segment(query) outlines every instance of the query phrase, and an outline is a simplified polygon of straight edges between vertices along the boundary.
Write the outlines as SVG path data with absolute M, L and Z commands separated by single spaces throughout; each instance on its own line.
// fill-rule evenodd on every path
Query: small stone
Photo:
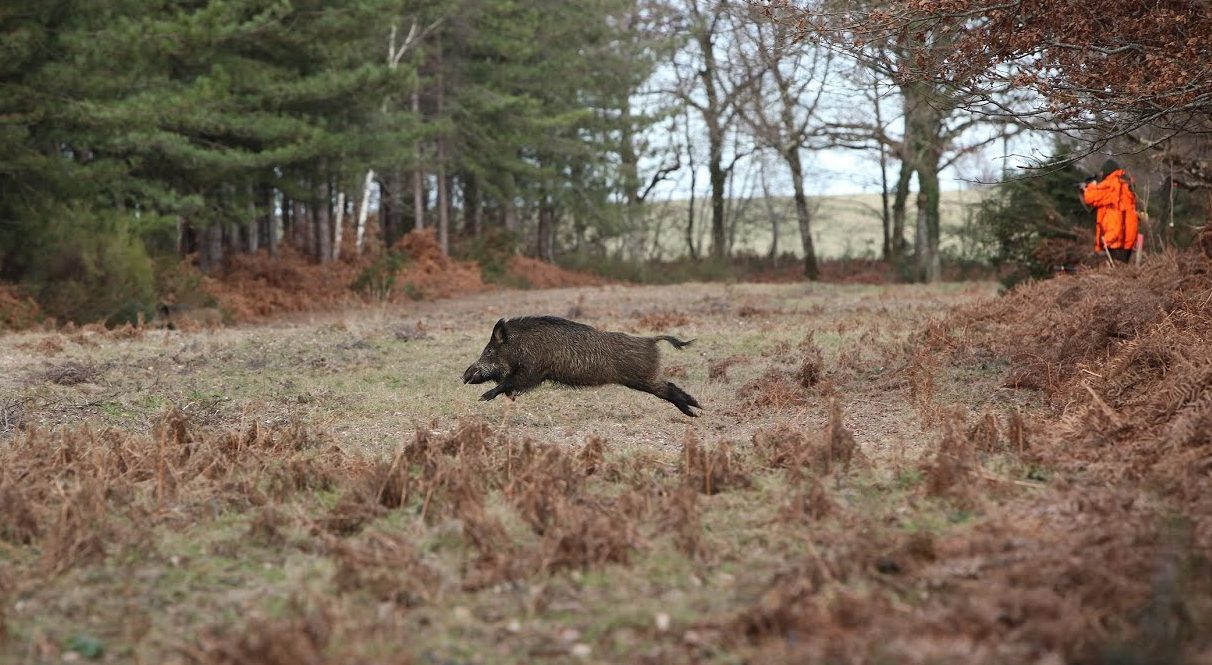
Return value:
M 570 651 L 573 656 L 579 658 L 587 658 L 591 655 L 592 649 L 588 644 L 581 643 L 577 643 L 572 646 Z
M 659 632 L 664 632 L 668 630 L 671 623 L 671 619 L 668 613 L 660 612 L 655 615 L 655 623 L 656 627 Z

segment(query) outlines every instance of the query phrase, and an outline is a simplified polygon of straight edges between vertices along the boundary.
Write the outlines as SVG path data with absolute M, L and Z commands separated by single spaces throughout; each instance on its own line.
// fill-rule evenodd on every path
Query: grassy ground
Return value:
M 914 334 L 927 316 L 994 290 L 986 284 L 949 284 L 931 288 L 914 286 L 703 285 L 667 287 L 608 287 L 530 292 L 507 291 L 457 300 L 307 317 L 261 326 L 187 334 L 153 330 L 134 340 L 110 340 L 96 334 L 50 336 L 66 348 L 50 357 L 32 350 L 44 336 L 34 334 L 5 336 L 0 350 L 0 388 L 24 403 L 26 422 L 43 426 L 82 423 L 146 430 L 171 404 L 206 424 L 234 424 L 252 418 L 269 425 L 297 421 L 322 427 L 360 451 L 391 451 L 420 423 L 448 431 L 459 418 L 482 417 L 526 435 L 549 440 L 580 440 L 595 434 L 632 445 L 675 451 L 688 427 L 701 437 L 730 436 L 743 439 L 775 419 L 803 424 L 823 422 L 820 399 L 791 413 L 738 413 L 734 399 L 739 386 L 765 372 L 777 350 L 812 334 L 829 368 L 842 356 L 876 380 L 887 367 L 881 365 L 881 347 Z M 706 406 L 703 419 L 688 421 L 670 405 L 651 396 L 616 387 L 579 391 L 545 386 L 511 406 L 506 399 L 486 404 L 475 401 L 482 389 L 461 384 L 458 376 L 479 355 L 496 318 L 527 313 L 571 314 L 598 327 L 642 334 L 671 333 L 697 342 L 682 353 L 661 345 L 665 363 L 679 376 L 674 380 Z M 883 446 L 892 420 L 904 420 L 902 436 L 915 439 L 913 417 L 900 396 L 877 393 L 848 407 L 876 412 L 857 419 L 862 441 Z M 48 372 L 74 363 L 92 374 L 87 381 L 64 386 L 45 379 Z M 708 379 L 711 363 L 731 359 L 725 377 Z M 831 378 L 847 383 L 855 379 L 848 373 Z
M 0 337 L 0 423 L 7 467 L 0 474 L 3 662 L 45 662 L 88 657 L 108 662 L 284 663 L 315 662 L 519 663 L 548 662 L 965 662 L 983 653 L 1029 663 L 1065 647 L 1036 635 L 1002 631 L 991 648 L 974 628 L 961 639 L 938 639 L 945 617 L 976 614 L 999 627 L 999 610 L 976 609 L 965 585 L 982 574 L 981 559 L 949 552 L 947 543 L 1026 520 L 1039 528 L 1004 547 L 1027 548 L 1065 523 L 1060 513 L 1025 516 L 1043 476 L 1012 456 L 990 450 L 978 467 L 991 484 L 975 499 L 946 467 L 950 403 L 979 414 L 1041 410 L 1038 393 L 1004 388 L 1002 363 L 992 357 L 924 369 L 914 351 L 931 322 L 950 308 L 994 294 L 992 284 L 866 286 L 690 284 L 673 287 L 609 287 L 486 294 L 462 299 L 294 318 L 268 325 L 189 333 L 149 331 L 122 339 L 99 333 L 33 333 Z M 476 402 L 482 387 L 462 386 L 458 376 L 478 355 L 496 318 L 529 313 L 566 314 L 604 328 L 696 338 L 689 350 L 662 350 L 669 375 L 705 406 L 702 418 L 689 419 L 656 398 L 617 387 L 577 390 L 544 387 L 516 401 Z M 821 612 L 834 633 L 787 638 Z M 993 440 L 1012 442 L 1012 426 L 994 424 Z

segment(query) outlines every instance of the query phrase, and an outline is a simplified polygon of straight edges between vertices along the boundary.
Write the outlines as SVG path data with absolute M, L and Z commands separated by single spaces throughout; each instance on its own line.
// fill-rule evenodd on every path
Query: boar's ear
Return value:
M 492 341 L 498 344 L 504 344 L 507 340 L 507 334 L 505 320 L 502 318 L 497 321 L 492 332 Z

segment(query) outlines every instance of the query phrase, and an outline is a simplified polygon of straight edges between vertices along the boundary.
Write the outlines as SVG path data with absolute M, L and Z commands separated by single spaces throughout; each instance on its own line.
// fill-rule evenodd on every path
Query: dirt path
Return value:
M 580 442 L 595 434 L 615 446 L 674 451 L 689 431 L 704 440 L 747 440 L 757 430 L 776 423 L 814 428 L 824 421 L 831 393 L 841 398 L 847 424 L 870 455 L 899 455 L 918 447 L 921 427 L 905 396 L 903 379 L 893 376 L 896 344 L 922 329 L 926 320 L 957 304 L 993 294 L 990 284 L 949 284 L 934 286 L 742 285 L 692 284 L 660 287 L 604 287 L 535 291 L 503 291 L 459 299 L 293 317 L 261 325 L 190 333 L 150 331 L 138 339 L 110 339 L 100 335 L 23 334 L 0 337 L 0 404 L 9 403 L 10 421 L 49 426 L 81 422 L 128 427 L 148 425 L 171 405 L 215 424 L 255 418 L 266 424 L 296 419 L 331 429 L 350 447 L 371 451 L 392 449 L 419 425 L 447 432 L 463 417 L 483 417 L 544 441 Z M 539 313 L 573 317 L 599 327 L 641 334 L 670 333 L 697 341 L 682 353 L 661 347 L 665 363 L 678 383 L 704 405 L 703 417 L 691 420 L 657 398 L 618 387 L 577 390 L 544 386 L 516 401 L 477 402 L 480 388 L 459 382 L 461 371 L 478 356 L 496 318 Z M 750 405 L 740 396 L 746 384 L 770 372 L 794 372 L 804 356 L 800 343 L 810 333 L 824 360 L 824 383 L 786 405 Z M 82 370 L 54 383 L 74 363 Z M 712 366 L 728 365 L 724 373 L 712 377 Z

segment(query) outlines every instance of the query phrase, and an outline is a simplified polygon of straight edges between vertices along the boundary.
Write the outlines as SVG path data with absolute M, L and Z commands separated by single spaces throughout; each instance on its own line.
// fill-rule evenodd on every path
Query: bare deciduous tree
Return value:
M 825 147 L 825 133 L 820 112 L 832 58 L 827 51 L 798 38 L 797 30 L 785 22 L 756 21 L 745 30 L 738 32 L 733 42 L 737 60 L 742 63 L 746 77 L 755 76 L 757 82 L 743 99 L 743 120 L 760 144 L 776 152 L 785 162 L 792 182 L 794 203 L 804 258 L 804 274 L 810 279 L 817 279 L 818 270 L 811 230 L 811 212 L 804 185 L 805 176 L 802 156 L 803 150 Z
M 685 27 L 692 47 L 689 53 L 681 53 L 682 59 L 675 58 L 674 71 L 678 81 L 676 92 L 685 104 L 697 111 L 706 130 L 708 153 L 707 165 L 711 191 L 711 257 L 721 260 L 727 253 L 728 240 L 726 214 L 726 194 L 728 177 L 743 155 L 734 153 L 726 156 L 728 139 L 735 131 L 743 97 L 759 75 L 751 71 L 748 76 L 735 77 L 729 70 L 728 39 L 748 19 L 739 3 L 721 2 L 710 0 L 684 0 Z

